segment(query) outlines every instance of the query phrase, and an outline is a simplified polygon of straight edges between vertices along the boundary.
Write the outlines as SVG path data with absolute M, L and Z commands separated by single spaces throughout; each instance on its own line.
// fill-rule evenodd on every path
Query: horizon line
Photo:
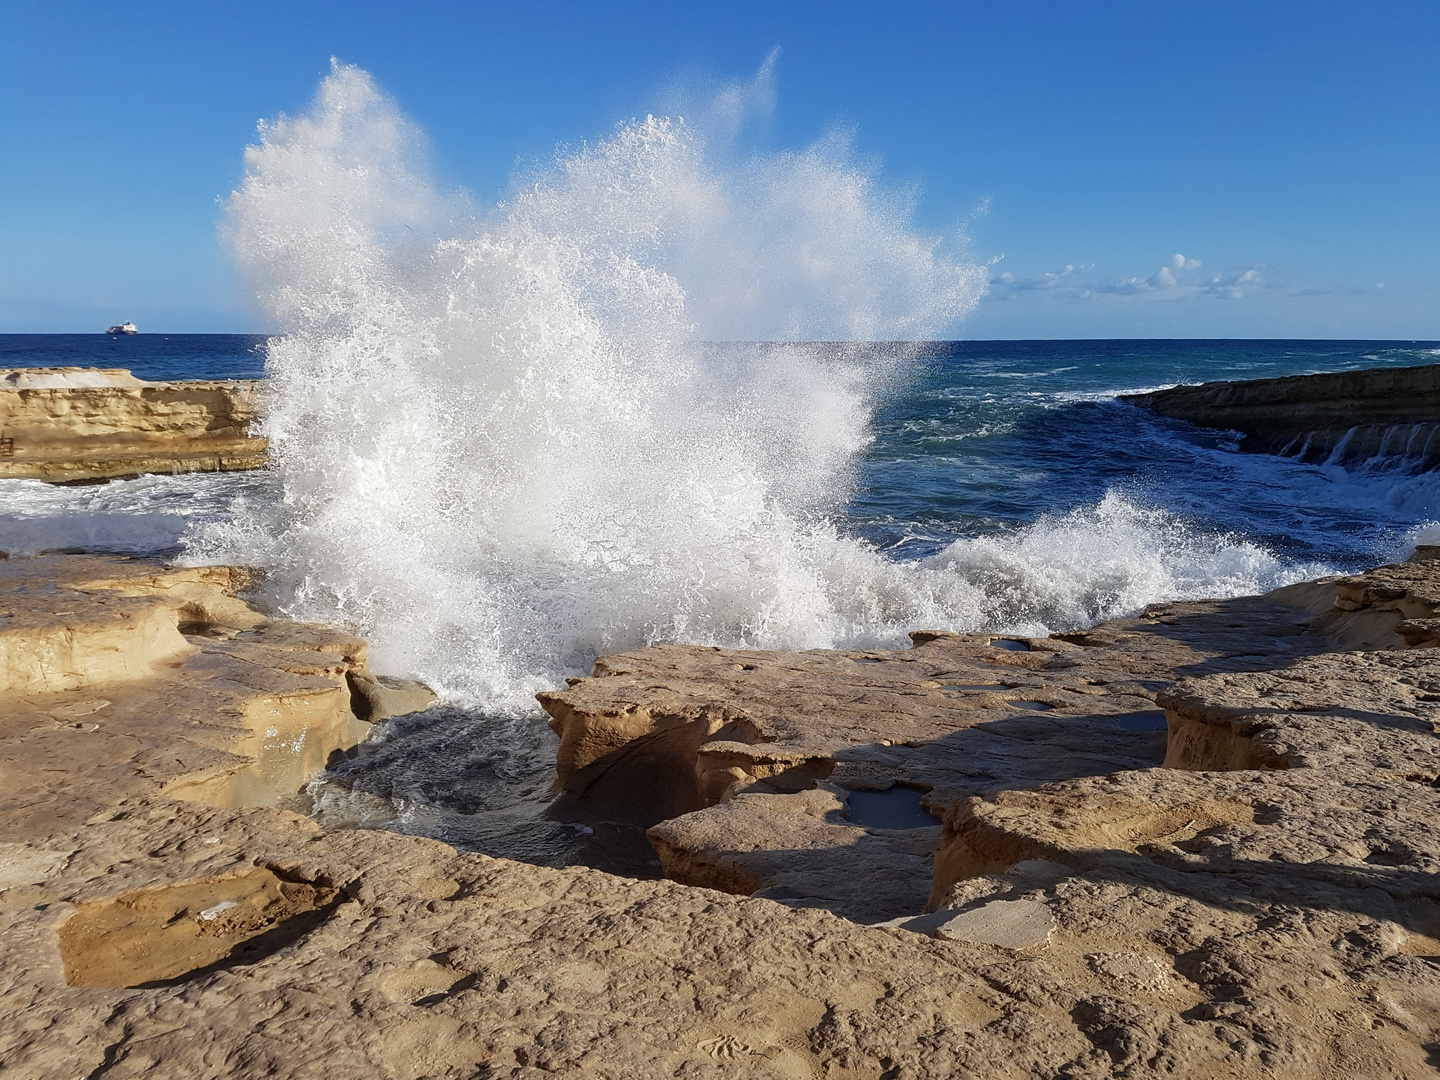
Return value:
M 836 339 L 708 339 L 694 342 L 707 345 L 731 344 L 792 345 L 888 345 L 911 344 L 940 345 L 963 344 L 997 344 L 1124 341 L 1131 342 L 1180 342 L 1195 341 L 1398 343 L 1415 345 L 1426 344 L 1440 345 L 1440 338 L 1314 337 L 1279 336 L 1083 336 L 1079 337 L 889 339 L 850 340 Z M 135 338 L 204 337 L 284 337 L 281 331 L 149 331 L 124 336 L 124 341 Z M 111 337 L 106 331 L 0 331 L 0 337 Z

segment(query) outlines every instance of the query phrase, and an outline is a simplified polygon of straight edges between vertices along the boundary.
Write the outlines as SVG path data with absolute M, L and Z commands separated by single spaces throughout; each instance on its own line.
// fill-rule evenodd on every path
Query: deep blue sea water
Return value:
M 938 343 L 919 377 L 881 410 L 850 516 L 853 529 L 897 558 L 930 555 L 958 537 L 1007 532 L 1037 519 L 1094 504 L 1112 490 L 1139 505 L 1170 511 L 1202 528 L 1242 535 L 1289 559 L 1327 561 L 1348 567 L 1389 555 L 1413 525 L 1440 517 L 1440 485 L 1433 476 L 1413 476 L 1390 461 L 1348 470 L 1236 452 L 1234 436 L 1155 416 L 1114 396 L 1172 385 L 1440 362 L 1440 342 L 1229 340 L 1099 340 Z
M 53 367 L 68 366 L 130 369 L 136 377 L 148 380 L 257 378 L 263 375 L 265 335 L 195 334 L 141 334 L 131 335 L 81 334 L 0 334 L 0 367 Z

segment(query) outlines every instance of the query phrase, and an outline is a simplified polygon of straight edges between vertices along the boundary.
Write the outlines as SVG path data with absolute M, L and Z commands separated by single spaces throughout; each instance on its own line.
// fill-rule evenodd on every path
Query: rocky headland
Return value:
M 1440 364 L 1189 385 L 1121 398 L 1165 416 L 1185 420 L 1203 427 L 1237 430 L 1243 434 L 1238 447 L 1243 451 L 1291 456 L 1315 463 L 1333 458 L 1342 463 L 1385 457 L 1407 460 L 1417 469 L 1434 469 L 1440 460 Z
M 153 473 L 247 470 L 265 466 L 267 441 L 254 432 L 261 385 L 255 380 L 145 382 L 122 369 L 24 368 L 0 370 L 0 478 L 36 479 L 59 483 L 94 482 Z
M 541 699 L 561 737 L 560 781 L 572 796 L 647 816 L 670 881 L 645 881 L 461 854 L 433 840 L 364 830 L 328 832 L 282 805 L 312 771 L 366 735 L 370 721 L 427 704 L 424 688 L 375 676 L 352 634 L 265 617 L 242 600 L 245 575 L 225 568 L 175 569 L 142 560 L 58 556 L 0 561 L 0 927 L 0 1068 L 23 1077 L 660 1077 L 1415 1077 L 1433 1074 L 1440 1051 L 1440 651 L 1440 565 L 1425 548 L 1410 562 L 1237 600 L 1152 606 L 1143 616 L 1051 638 L 916 633 L 910 650 L 780 653 L 661 646 L 598 660 L 593 676 Z

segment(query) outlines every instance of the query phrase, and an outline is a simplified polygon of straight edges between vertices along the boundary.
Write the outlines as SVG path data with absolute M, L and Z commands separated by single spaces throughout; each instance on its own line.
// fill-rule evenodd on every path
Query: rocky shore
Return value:
M 1385 457 L 1407 460 L 1417 469 L 1432 469 L 1440 464 L 1440 364 L 1181 386 L 1120 398 L 1168 417 L 1185 420 L 1203 427 L 1241 431 L 1240 450 L 1289 456 L 1316 463 L 1333 458 L 1342 463 Z
M 247 380 L 144 382 L 123 369 L 24 368 L 0 370 L 0 478 L 36 479 L 62 483 L 86 483 L 153 473 L 247 470 L 265 466 L 266 440 L 251 431 L 257 418 L 259 382 Z
M 637 881 L 582 868 L 555 870 L 460 853 L 426 838 L 362 831 L 327 832 L 280 805 L 317 766 L 367 734 L 369 721 L 427 703 L 424 689 L 371 674 L 362 642 L 338 630 L 269 619 L 240 600 L 242 573 L 92 557 L 0 560 L 0 943 L 0 1067 L 17 1076 L 696 1077 L 1429 1076 L 1440 1053 L 1440 749 L 1440 564 L 1425 550 L 1408 563 L 1241 600 L 1155 606 L 1140 617 L 1048 639 L 921 633 L 901 652 L 769 653 L 662 646 L 597 661 L 595 675 L 541 699 L 561 736 L 560 780 L 571 795 L 647 814 L 670 881 Z

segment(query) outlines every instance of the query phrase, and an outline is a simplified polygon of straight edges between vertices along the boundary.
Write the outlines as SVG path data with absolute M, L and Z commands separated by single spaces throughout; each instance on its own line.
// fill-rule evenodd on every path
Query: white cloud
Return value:
M 1095 264 L 1067 264 L 1061 269 L 1023 278 L 1007 272 L 991 278 L 990 300 L 1017 300 L 1029 295 L 1042 295 L 1066 302 L 1182 301 L 1203 299 L 1240 300 L 1263 293 L 1282 293 L 1290 295 L 1317 295 L 1326 290 L 1304 286 L 1278 277 L 1267 263 L 1245 264 L 1214 272 L 1205 272 L 1203 260 L 1177 253 L 1148 275 L 1106 277 L 1094 274 Z
M 997 284 L 1006 287 L 1013 292 L 1027 292 L 1056 290 L 1064 286 L 1068 280 L 1082 277 L 1094 268 L 1093 264 L 1084 265 L 1066 264 L 1062 269 L 1028 278 L 1019 278 L 1008 272 L 1003 273 L 992 279 L 992 286 Z

